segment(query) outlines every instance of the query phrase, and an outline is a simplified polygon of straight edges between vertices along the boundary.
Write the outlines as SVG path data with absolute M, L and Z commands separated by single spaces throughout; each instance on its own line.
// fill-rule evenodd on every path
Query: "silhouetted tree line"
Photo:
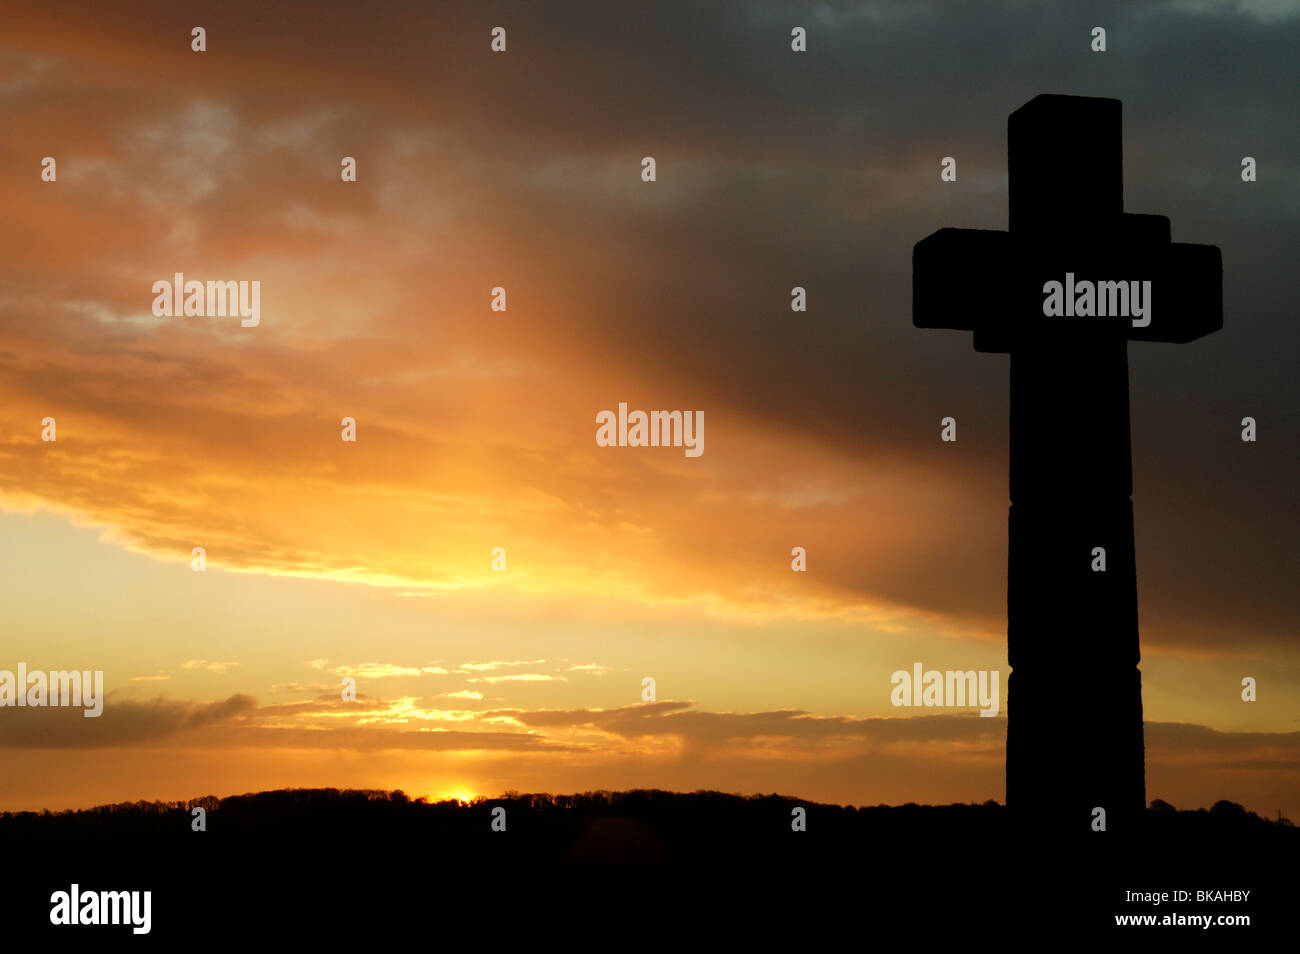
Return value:
M 182 801 L 134 801 L 59 812 L 8 812 L 0 814 L 0 843 L 86 837 L 179 837 L 221 839 L 225 833 L 280 838 L 330 832 L 361 837 L 399 832 L 405 837 L 427 836 L 449 842 L 508 834 L 507 841 L 550 841 L 557 850 L 566 844 L 601 855 L 622 846 L 657 856 L 675 844 L 708 839 L 719 843 L 738 838 L 782 838 L 794 834 L 892 840 L 917 833 L 938 837 L 980 833 L 991 837 L 1009 834 L 1006 808 L 993 800 L 981 804 L 845 806 L 815 803 L 774 794 L 744 796 L 713 791 L 682 793 L 660 790 L 594 791 L 565 795 L 509 791 L 496 798 L 479 797 L 470 802 L 409 797 L 402 791 L 327 788 L 277 790 L 219 798 L 211 795 Z M 1210 810 L 1179 811 L 1163 800 L 1155 800 L 1147 813 L 1146 826 L 1152 833 L 1192 837 L 1206 833 L 1295 832 L 1289 820 L 1263 818 L 1230 801 L 1219 801 Z M 207 832 L 193 833 L 190 823 L 196 806 L 205 810 Z M 506 833 L 491 831 L 491 811 L 504 807 Z M 797 807 L 806 811 L 806 833 L 792 830 Z
M 293 789 L 165 802 L 135 801 L 75 811 L 0 814 L 0 852 L 22 863 L 10 902 L 16 910 L 44 912 L 54 891 L 67 891 L 71 883 L 114 889 L 145 888 L 154 892 L 155 921 L 185 930 L 259 912 L 273 920 L 314 914 L 364 919 L 369 911 L 391 911 L 395 892 L 418 898 L 401 911 L 448 914 L 462 909 L 444 896 L 449 887 L 490 899 L 515 898 L 515 888 L 529 885 L 528 867 L 564 862 L 665 863 L 671 876 L 689 872 L 713 885 L 757 877 L 799 893 L 804 882 L 832 880 L 852 891 L 904 891 L 923 885 L 944 911 L 953 900 L 983 897 L 993 909 L 1098 917 L 1115 911 L 1124 889 L 1221 887 L 1253 889 L 1251 906 L 1285 903 L 1273 885 L 1286 884 L 1300 851 L 1300 831 L 1223 800 L 1208 810 L 1179 811 L 1164 802 L 1152 802 L 1141 833 L 1093 832 L 1082 818 L 1078 837 L 1069 843 L 1019 827 L 1001 803 L 854 807 L 815 803 L 773 794 L 743 796 L 711 791 L 595 791 L 563 795 L 511 792 L 467 802 L 412 798 L 402 791 Z M 193 808 L 205 809 L 206 831 L 192 830 Z M 504 809 L 505 832 L 491 827 L 497 809 Z M 804 809 L 806 831 L 795 831 L 796 809 Z

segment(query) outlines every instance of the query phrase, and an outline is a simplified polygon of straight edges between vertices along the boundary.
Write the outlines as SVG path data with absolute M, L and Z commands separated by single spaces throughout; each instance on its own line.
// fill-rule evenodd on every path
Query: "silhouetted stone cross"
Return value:
M 1009 539 L 1007 804 L 1016 817 L 1087 833 L 1097 807 L 1105 809 L 1108 828 L 1127 827 L 1145 806 L 1144 755 L 1132 505 L 1127 340 L 1186 343 L 1222 327 L 1222 263 L 1218 247 L 1171 243 L 1167 217 L 1123 213 L 1121 102 L 1111 99 L 1040 95 L 1010 115 L 1008 124 L 1009 232 L 942 228 L 914 246 L 914 326 L 972 331 L 975 350 L 1011 354 Z

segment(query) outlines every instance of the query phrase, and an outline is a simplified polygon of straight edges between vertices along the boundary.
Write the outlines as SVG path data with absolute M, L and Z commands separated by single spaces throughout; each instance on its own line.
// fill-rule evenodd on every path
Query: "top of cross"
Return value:
M 1222 328 L 1222 262 L 1217 246 L 1172 243 L 1167 217 L 1124 213 L 1121 102 L 1113 99 L 1041 94 L 1011 114 L 1008 122 L 1009 232 L 943 228 L 915 245 L 913 319 L 915 326 L 973 331 L 976 351 L 1010 352 L 1018 341 L 1049 328 L 1053 334 L 1122 335 L 1131 340 L 1188 342 Z M 1153 316 L 1145 327 L 1114 321 L 1043 317 L 1044 283 L 1064 280 L 1068 274 L 1093 282 L 1150 281 Z
M 1102 229 L 1123 213 L 1123 162 L 1121 101 L 1114 99 L 1043 94 L 1036 97 L 1009 115 L 1008 126 L 1009 226 L 1013 234 L 1042 233 L 1050 234 L 1073 233 L 1092 225 Z

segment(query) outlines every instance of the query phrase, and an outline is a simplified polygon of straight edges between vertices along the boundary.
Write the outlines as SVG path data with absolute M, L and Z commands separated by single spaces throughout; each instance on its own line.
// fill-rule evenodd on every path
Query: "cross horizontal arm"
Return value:
M 996 287 L 999 292 L 1014 269 L 1011 236 L 1006 231 L 948 228 L 943 228 L 917 243 L 913 251 L 913 322 L 915 327 L 975 331 L 984 310 L 972 307 L 972 288 Z
M 915 245 L 913 255 L 913 322 L 916 327 L 972 331 L 976 351 L 1008 352 L 1015 341 L 1042 333 L 1116 336 L 1137 340 L 1185 343 L 1222 328 L 1222 255 L 1216 246 L 1170 243 L 1169 220 L 1162 216 L 1125 214 L 1113 220 L 1110 228 L 1052 242 L 1017 238 L 1012 232 L 943 228 Z M 1072 294 L 1066 316 L 1045 314 L 1045 291 L 1048 282 L 1058 282 L 1064 292 L 1090 284 L 1089 303 L 1101 301 L 1100 283 L 1124 283 L 1123 300 L 1127 308 L 1129 288 L 1142 289 L 1144 314 L 1127 321 L 1124 314 L 1104 314 L 1096 304 L 1076 311 Z M 1112 289 L 1110 302 L 1118 300 Z
M 1172 243 L 1158 250 L 1150 263 L 1152 287 L 1151 322 L 1145 327 L 1129 327 L 1129 340 L 1186 343 L 1220 330 L 1223 325 L 1222 286 L 1223 275 L 1221 250 L 1215 245 Z M 1136 270 L 1141 273 L 1143 266 L 1140 259 L 1136 264 Z

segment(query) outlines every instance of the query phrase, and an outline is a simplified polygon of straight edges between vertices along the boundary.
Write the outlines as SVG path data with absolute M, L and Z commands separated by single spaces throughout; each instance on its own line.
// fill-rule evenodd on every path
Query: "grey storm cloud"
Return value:
M 1264 642 L 1293 641 L 1300 618 L 1292 592 L 1297 560 L 1295 475 L 1300 464 L 1294 262 L 1300 252 L 1300 137 L 1290 93 L 1299 85 L 1300 11 L 1281 3 L 826 4 L 803 11 L 765 4 L 670 5 L 650 13 L 609 6 L 535 8 L 518 24 L 519 46 L 467 121 L 467 145 L 481 154 L 502 137 L 529 144 L 502 164 L 506 229 L 548 235 L 547 262 L 517 263 L 524 272 L 564 264 L 595 298 L 619 302 L 616 330 L 603 312 L 544 302 L 566 338 L 595 341 L 614 367 L 647 369 L 690 406 L 710 407 L 887 467 L 893 458 L 962 469 L 968 490 L 951 508 L 965 527 L 944 553 L 914 556 L 867 580 L 849 562 L 823 568 L 851 588 L 937 609 L 997 617 L 1004 609 L 1008 360 L 973 353 L 968 335 L 913 330 L 910 321 L 911 246 L 939 226 L 1006 227 L 1005 117 L 1040 91 L 1120 97 L 1125 103 L 1126 209 L 1170 216 L 1175 240 L 1218 244 L 1225 264 L 1225 330 L 1189 346 L 1135 344 L 1130 350 L 1140 596 L 1151 644 L 1213 646 L 1230 630 Z M 639 202 L 634 176 L 608 184 L 607 163 L 635 163 L 643 153 L 656 155 L 667 201 Z M 962 423 L 961 456 L 938 457 L 936 422 L 951 413 Z M 1242 416 L 1262 421 L 1268 438 L 1247 446 L 1237 439 Z M 809 28 L 809 54 L 786 55 L 791 23 Z M 794 283 L 808 287 L 809 313 L 792 317 L 787 298 Z M 940 185 L 937 165 L 945 154 L 959 158 L 959 183 Z M 1238 176 L 1242 155 L 1256 156 L 1266 173 L 1248 186 Z M 631 273 L 609 261 L 609 247 L 633 250 L 641 266 Z M 1108 52 L 1092 53 L 1087 40 L 1097 23 L 1108 28 Z M 952 567 L 978 568 L 936 587 L 936 576 Z M 564 174 L 542 175 L 559 152 Z
M 201 730 L 237 721 L 257 709 L 256 699 L 246 694 L 235 694 L 221 701 L 203 702 L 172 700 L 161 697 L 142 701 L 122 700 L 109 693 L 105 700 L 102 715 L 87 719 L 80 707 L 13 707 L 4 709 L 0 719 L 0 748 L 108 747 L 150 743 L 190 730 Z

